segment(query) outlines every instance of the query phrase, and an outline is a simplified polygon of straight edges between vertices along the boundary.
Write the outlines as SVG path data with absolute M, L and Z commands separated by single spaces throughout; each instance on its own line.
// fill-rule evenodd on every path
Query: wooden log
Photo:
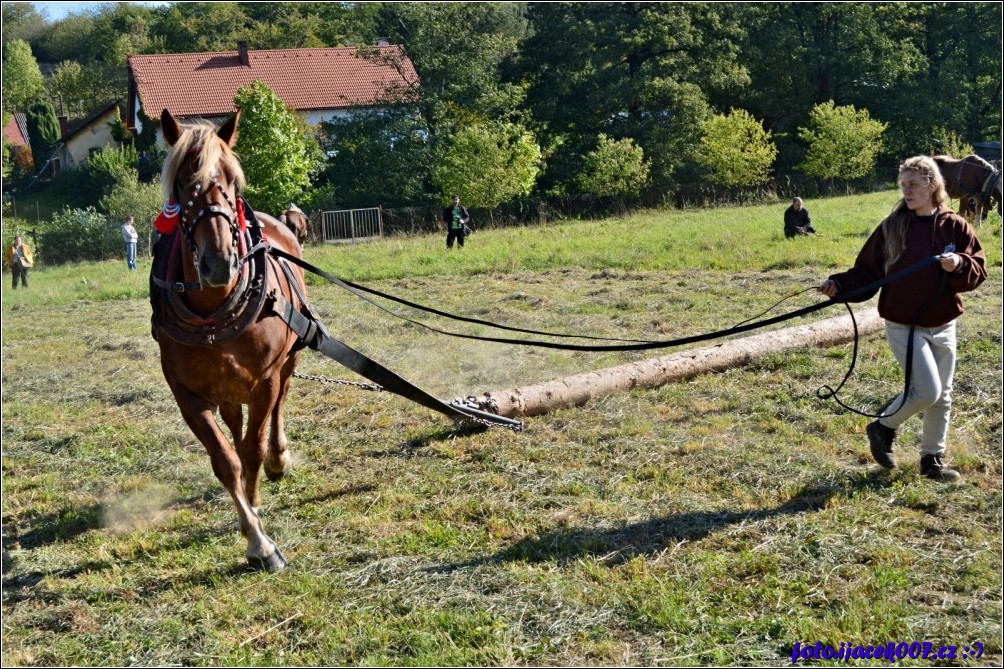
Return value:
M 678 352 L 666 356 L 575 375 L 538 384 L 488 393 L 477 400 L 494 412 L 506 417 L 523 417 L 541 415 L 557 408 L 583 405 L 590 400 L 620 391 L 661 386 L 669 382 L 688 379 L 701 374 L 720 371 L 746 364 L 760 357 L 799 348 L 829 346 L 853 341 L 853 327 L 849 316 L 845 315 L 806 325 L 771 331 L 710 346 Z M 875 307 L 855 314 L 860 335 L 875 333 L 885 326 Z

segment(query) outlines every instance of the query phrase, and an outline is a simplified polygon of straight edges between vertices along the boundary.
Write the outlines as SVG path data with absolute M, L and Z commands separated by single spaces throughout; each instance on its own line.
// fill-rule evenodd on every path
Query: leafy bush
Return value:
M 936 128 L 933 134 L 933 146 L 928 152 L 929 155 L 945 155 L 957 158 L 961 158 L 974 153 L 973 147 L 955 132 L 944 128 Z
M 768 181 L 771 169 L 778 152 L 771 135 L 750 113 L 742 109 L 732 109 L 728 115 L 716 115 L 702 125 L 701 150 L 697 155 L 697 162 L 708 171 L 710 180 L 721 185 L 746 187 L 764 184 Z
M 43 255 L 47 263 L 58 264 L 70 262 L 103 260 L 121 256 L 123 251 L 122 239 L 117 225 L 109 221 L 104 215 L 89 207 L 85 209 L 65 209 L 55 215 L 45 230 L 39 234 L 39 253 Z
M 124 145 L 119 149 L 105 147 L 93 153 L 80 169 L 81 179 L 78 186 L 86 188 L 92 192 L 104 195 L 118 182 L 127 181 L 136 176 L 136 167 L 138 160 L 138 155 L 135 149 L 129 145 Z
M 159 178 L 152 183 L 141 183 L 133 177 L 116 183 L 109 192 L 100 201 L 100 208 L 109 218 L 112 224 L 119 224 L 130 216 L 134 216 L 137 229 L 140 233 L 139 240 L 139 252 L 143 254 L 149 252 L 149 236 L 143 234 L 162 209 L 162 193 Z
M 601 133 L 597 148 L 585 155 L 583 169 L 578 178 L 578 183 L 583 193 L 589 193 L 600 197 L 613 196 L 637 195 L 648 181 L 650 163 L 644 159 L 644 151 L 630 138 L 614 140 Z
M 529 194 L 534 187 L 541 165 L 541 150 L 532 133 L 519 125 L 507 123 L 482 123 L 461 128 L 451 139 L 442 160 L 433 172 L 433 181 L 446 199 L 453 194 L 459 195 L 467 206 L 493 208 L 516 197 Z
M 828 179 L 854 179 L 866 176 L 872 172 L 883 145 L 882 136 L 887 127 L 885 123 L 871 119 L 867 109 L 858 110 L 851 105 L 837 107 L 832 100 L 814 106 L 810 114 L 809 128 L 799 128 L 799 135 L 808 145 L 807 157 L 800 167 L 808 174 Z
M 77 167 L 60 171 L 54 178 L 51 186 L 53 193 L 67 195 L 72 203 L 78 208 L 97 207 L 101 198 L 111 190 L 119 182 L 135 183 L 139 177 L 136 168 L 138 160 L 136 150 L 129 145 L 121 148 L 105 147 L 91 155 L 87 161 Z

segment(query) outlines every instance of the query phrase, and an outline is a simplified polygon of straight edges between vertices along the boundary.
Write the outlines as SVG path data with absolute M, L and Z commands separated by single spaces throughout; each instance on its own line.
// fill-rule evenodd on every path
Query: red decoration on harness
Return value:
M 243 198 L 237 196 L 236 209 L 240 233 L 244 233 L 247 227 L 245 215 L 244 216 Z
M 174 234 L 177 230 L 178 226 L 178 218 L 180 211 L 180 205 L 176 203 L 172 200 L 166 201 L 162 211 L 153 222 L 153 227 L 159 232 L 164 235 Z

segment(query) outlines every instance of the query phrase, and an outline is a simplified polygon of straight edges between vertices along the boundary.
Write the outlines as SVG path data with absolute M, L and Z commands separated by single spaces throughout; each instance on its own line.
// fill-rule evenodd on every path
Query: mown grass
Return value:
M 468 430 L 393 396 L 296 380 L 286 415 L 296 463 L 293 476 L 263 489 L 265 526 L 291 560 L 287 571 L 270 576 L 246 569 L 231 500 L 212 475 L 206 454 L 183 423 L 160 372 L 158 348 L 150 337 L 145 272 L 130 274 L 120 262 L 35 270 L 30 291 L 3 289 L 3 664 L 380 665 L 589 665 L 790 664 L 792 643 L 983 642 L 984 655 L 959 664 L 992 665 L 1001 663 L 1001 224 L 995 219 L 979 231 L 991 262 L 990 279 L 968 299 L 962 320 L 950 457 L 967 478 L 963 486 L 936 485 L 917 474 L 917 421 L 902 434 L 899 469 L 888 473 L 869 462 L 862 419 L 814 398 L 816 387 L 838 380 L 849 362 L 851 345 L 771 356 L 739 369 L 607 398 L 530 420 L 524 433 Z M 891 201 L 889 193 L 809 202 L 821 237 L 784 241 L 779 206 L 687 212 L 648 212 L 613 221 L 478 231 L 462 252 L 446 253 L 441 236 L 402 237 L 356 247 L 307 248 L 308 259 L 339 275 L 451 311 L 532 328 L 647 338 L 699 333 L 739 322 L 848 263 Z M 652 355 L 567 353 L 455 340 L 402 323 L 319 281 L 311 281 L 311 298 L 335 335 L 445 398 L 522 385 Z M 872 409 L 898 390 L 899 372 L 881 337 L 864 339 L 847 399 Z M 300 370 L 351 379 L 353 375 L 308 352 Z M 792 307 L 819 299 L 809 293 L 787 303 Z

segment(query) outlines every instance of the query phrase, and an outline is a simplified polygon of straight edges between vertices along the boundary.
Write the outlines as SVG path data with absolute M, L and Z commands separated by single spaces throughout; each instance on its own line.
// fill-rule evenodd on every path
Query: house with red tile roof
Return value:
M 30 146 L 27 130 L 25 113 L 12 113 L 6 125 L 3 129 L 4 136 L 10 144 L 17 147 L 26 148 Z
M 26 116 L 22 113 L 12 113 L 3 130 L 4 136 L 11 148 L 11 158 L 17 164 L 26 169 L 30 167 L 33 163 L 26 123 Z
M 65 116 L 60 116 L 61 135 L 56 146 L 53 162 L 53 171 L 78 167 L 96 152 L 107 146 L 117 146 L 112 127 L 120 118 L 120 107 L 124 99 L 120 98 L 98 109 L 85 119 L 70 126 Z
M 239 88 L 248 88 L 257 80 L 261 81 L 308 124 L 312 125 L 338 117 L 350 117 L 361 110 L 381 107 L 389 96 L 407 95 L 417 91 L 418 77 L 412 64 L 398 46 L 249 50 L 245 42 L 238 42 L 238 50 L 233 52 L 133 55 L 128 58 L 129 94 L 126 123 L 130 127 L 142 130 L 141 109 L 146 118 L 157 119 L 165 108 L 177 119 L 222 119 L 234 111 L 233 100 Z

